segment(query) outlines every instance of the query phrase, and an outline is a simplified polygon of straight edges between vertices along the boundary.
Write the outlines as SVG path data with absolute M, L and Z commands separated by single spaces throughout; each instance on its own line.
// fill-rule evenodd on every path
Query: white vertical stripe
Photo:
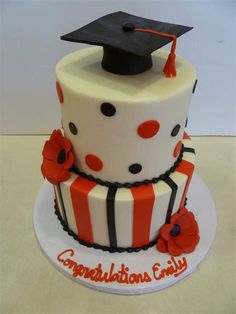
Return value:
M 182 143 L 183 143 L 185 147 L 193 148 L 193 146 L 190 139 L 182 139 Z
M 75 220 L 73 206 L 71 197 L 70 188 L 71 185 L 77 177 L 77 175 L 73 174 L 72 174 L 69 180 L 60 183 L 61 191 L 64 203 L 65 210 L 66 212 L 69 229 L 73 231 L 77 234 L 78 234 L 77 229 L 76 222 Z
M 56 185 L 54 185 L 55 191 L 56 196 L 58 205 L 59 206 L 58 210 L 60 213 L 63 219 L 62 209 L 61 198 L 59 196 L 58 186 Z
M 117 191 L 115 199 L 115 222 L 116 226 L 117 244 L 120 247 L 130 247 L 132 246 L 133 236 L 133 199 L 132 194 L 130 189 L 125 188 L 121 188 L 117 190 Z
M 155 239 L 157 236 L 160 228 L 165 222 L 167 211 L 171 193 L 171 188 L 164 181 L 160 181 L 156 184 L 153 184 L 153 188 L 155 195 L 155 199 L 152 216 L 149 241 L 150 240 L 151 241 Z
M 170 177 L 177 185 L 178 186 L 178 190 L 177 192 L 175 201 L 172 213 L 173 214 L 178 211 L 183 194 L 185 186 L 186 186 L 187 179 L 188 177 L 184 174 L 175 172 L 171 174 Z
M 190 163 L 194 164 L 195 159 L 195 155 L 192 153 L 188 152 L 184 152 L 183 156 L 183 160 L 190 162 Z
M 91 220 L 93 235 L 94 242 L 101 245 L 109 246 L 109 238 L 107 222 L 106 203 L 106 199 L 108 188 L 100 185 L 96 185 L 89 193 L 88 196 L 88 200 Z

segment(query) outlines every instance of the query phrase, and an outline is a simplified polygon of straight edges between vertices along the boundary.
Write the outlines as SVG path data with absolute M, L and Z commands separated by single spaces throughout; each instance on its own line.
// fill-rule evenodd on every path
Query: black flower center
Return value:
M 175 224 L 173 228 L 172 228 L 170 232 L 171 236 L 175 237 L 178 236 L 181 231 L 181 228 L 179 224 Z
M 65 149 L 64 149 L 60 150 L 60 151 L 57 157 L 57 162 L 60 164 L 64 163 L 66 160 L 66 153 Z

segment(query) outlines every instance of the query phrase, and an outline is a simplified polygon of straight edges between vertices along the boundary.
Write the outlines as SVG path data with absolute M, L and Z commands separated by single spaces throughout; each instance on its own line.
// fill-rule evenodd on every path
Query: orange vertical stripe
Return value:
M 71 185 L 70 189 L 75 219 L 79 238 L 87 242 L 92 243 L 93 243 L 93 236 L 92 227 L 89 209 L 88 200 L 88 195 L 89 193 L 97 183 L 93 182 L 81 177 L 78 177 Z
M 185 132 L 184 131 L 183 138 L 184 139 L 190 139 L 189 135 Z
M 152 212 L 155 199 L 155 196 L 152 184 L 148 184 L 150 185 L 146 185 L 138 187 L 132 187 L 131 190 L 133 197 L 133 240 L 132 247 L 138 247 L 146 245 L 150 242 L 149 239 L 151 223 Z
M 185 200 L 189 186 L 192 176 L 194 169 L 194 164 L 191 163 L 187 161 L 183 160 L 182 160 L 178 166 L 177 165 L 176 172 L 178 172 L 182 173 L 188 176 L 183 195 L 181 200 L 180 207 L 183 207 L 184 205 Z

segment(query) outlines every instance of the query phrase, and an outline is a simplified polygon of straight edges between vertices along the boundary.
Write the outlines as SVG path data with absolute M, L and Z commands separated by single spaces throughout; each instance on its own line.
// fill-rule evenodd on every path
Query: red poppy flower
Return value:
M 74 162 L 74 158 L 73 154 L 71 150 L 72 149 L 70 141 L 63 136 L 61 130 L 54 130 L 49 140 L 47 140 L 44 146 L 42 153 L 43 157 L 43 161 L 41 169 L 43 175 L 47 180 L 53 184 L 57 184 L 59 182 L 65 181 L 70 178 L 70 174 L 69 170 Z
M 200 239 L 198 225 L 192 212 L 186 210 L 186 208 L 181 208 L 178 213 L 175 213 L 171 218 L 170 223 L 162 226 L 160 230 L 160 236 L 157 242 L 157 249 L 161 252 L 165 253 L 169 252 L 173 256 L 178 256 L 183 253 L 188 253 L 193 252 Z

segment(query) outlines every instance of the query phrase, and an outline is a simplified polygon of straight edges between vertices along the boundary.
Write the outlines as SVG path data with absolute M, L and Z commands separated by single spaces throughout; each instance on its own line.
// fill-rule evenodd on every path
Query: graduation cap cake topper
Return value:
M 94 45 L 103 46 L 103 52 L 102 67 L 106 70 L 112 73 L 126 75 L 142 73 L 152 67 L 152 60 L 151 53 L 165 45 L 172 42 L 170 53 L 163 70 L 164 74 L 168 77 L 176 76 L 175 61 L 175 51 L 177 38 L 193 28 L 186 26 L 161 22 L 148 19 L 132 15 L 119 11 L 104 16 L 88 24 L 83 27 L 65 35 L 61 36 L 61 40 L 84 43 Z

